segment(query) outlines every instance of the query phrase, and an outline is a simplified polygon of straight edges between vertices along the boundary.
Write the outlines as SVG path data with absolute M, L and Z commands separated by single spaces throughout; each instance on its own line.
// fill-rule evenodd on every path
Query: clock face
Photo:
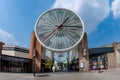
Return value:
M 35 26 L 35 33 L 38 40 L 43 46 L 44 47 L 50 50 L 55 51 L 65 51 L 69 50 L 73 48 L 80 43 L 81 40 L 84 34 L 84 25 L 80 17 L 78 16 L 73 12 L 69 10 L 60 8 L 55 8 L 57 9 L 53 9 L 46 12 L 41 15 L 38 19 Z

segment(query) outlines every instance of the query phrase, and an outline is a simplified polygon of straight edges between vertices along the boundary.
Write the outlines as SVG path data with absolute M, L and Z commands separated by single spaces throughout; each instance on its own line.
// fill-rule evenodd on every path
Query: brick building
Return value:
M 0 43 L 0 53 L 1 55 L 3 45 L 5 45 L 5 43 L 1 42 Z
M 34 50 L 37 50 L 35 51 L 36 53 L 36 61 L 35 59 L 36 63 L 36 72 L 41 72 L 42 65 L 41 67 L 42 60 L 42 55 L 45 55 L 41 53 L 43 52 L 43 48 L 41 44 L 40 44 L 36 38 L 35 34 L 36 33 L 32 32 L 30 45 L 29 56 L 30 59 L 33 59 L 34 55 L 33 57 L 34 53 Z M 76 67 L 77 65 L 79 69 L 80 64 L 78 63 L 82 63 L 80 62 L 84 63 L 84 69 L 82 70 L 87 71 L 89 70 L 89 61 L 88 46 L 87 39 L 87 35 L 85 32 L 83 39 L 82 40 L 77 47 L 78 59 L 78 61 Z M 53 51 L 52 53 L 54 53 Z
M 99 60 L 99 64 L 102 69 L 109 69 L 113 68 L 120 67 L 120 43 L 114 43 L 110 45 L 106 45 L 102 47 L 96 48 L 92 48 L 88 50 L 87 34 L 85 33 L 83 38 L 81 42 L 80 42 L 76 48 L 76 51 L 77 55 L 76 59 L 70 59 L 70 65 L 76 64 L 75 65 L 78 69 L 80 72 L 82 68 L 82 71 L 88 71 L 92 69 L 94 70 L 98 69 L 98 62 Z M 23 72 L 31 72 L 30 69 L 32 70 L 33 68 L 32 64 L 34 55 L 35 52 L 36 54 L 36 72 L 41 72 L 44 65 L 45 57 L 52 62 L 54 62 L 53 55 L 54 52 L 51 52 L 51 58 L 45 56 L 47 55 L 43 54 L 47 52 L 44 51 L 44 49 L 41 44 L 37 40 L 34 32 L 32 32 L 30 45 L 30 49 L 22 48 L 18 46 L 7 46 L 2 42 L 0 42 L 0 60 L 3 60 L 1 61 L 0 62 L 0 71 L 1 71 L 4 69 L 2 68 L 5 64 L 8 68 L 9 68 L 8 72 L 11 71 L 15 72 L 15 70 L 10 69 L 12 68 L 12 66 L 11 67 L 12 62 L 20 63 L 22 65 L 12 65 L 14 66 L 16 66 L 16 70 L 18 66 L 24 68 L 24 71 L 20 71 Z M 29 70 L 27 71 L 25 71 L 25 69 L 27 66 L 31 66 Z M 26 52 L 26 50 L 28 54 L 24 56 L 22 55 L 23 53 L 21 52 Z M 11 52 L 17 52 L 13 55 L 11 55 Z M 26 64 L 26 60 L 28 61 L 28 65 L 24 65 Z M 7 65 L 6 64 L 10 64 L 9 65 Z M 6 50 L 7 48 L 7 52 Z M 1 63 L 2 61 L 2 65 Z M 22 66 L 23 65 L 25 66 Z
M 90 62 L 89 61 L 90 65 L 90 69 L 94 70 L 97 69 L 98 69 L 98 65 L 100 65 L 100 68 L 103 69 L 108 69 L 113 68 L 120 67 L 120 43 L 114 43 L 110 45 L 106 45 L 103 47 L 97 48 L 93 48 L 89 50 L 89 54 Z

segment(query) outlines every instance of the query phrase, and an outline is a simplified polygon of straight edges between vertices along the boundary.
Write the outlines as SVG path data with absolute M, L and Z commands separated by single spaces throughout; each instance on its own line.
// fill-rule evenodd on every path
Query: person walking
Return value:
M 53 72 L 55 72 L 55 66 L 53 66 L 52 69 Z

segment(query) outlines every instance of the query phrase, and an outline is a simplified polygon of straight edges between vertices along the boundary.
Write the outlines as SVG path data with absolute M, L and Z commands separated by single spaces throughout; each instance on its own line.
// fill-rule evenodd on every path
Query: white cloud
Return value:
M 107 16 L 108 18 L 108 16 L 110 12 L 109 0 L 56 0 L 53 6 L 51 7 L 54 8 L 64 8 L 69 9 L 73 11 L 82 17 L 83 20 L 85 25 L 85 30 L 88 32 L 86 33 L 90 33 L 94 31 L 100 22 L 102 22 Z
M 117 25 L 120 27 L 120 24 Z
M 120 18 L 120 0 L 114 0 L 112 3 L 111 12 L 112 10 L 114 18 Z
M 12 45 L 17 45 L 18 43 L 15 39 L 13 35 L 9 33 L 8 32 L 1 29 L 0 30 L 0 41 L 4 42 L 5 44 Z

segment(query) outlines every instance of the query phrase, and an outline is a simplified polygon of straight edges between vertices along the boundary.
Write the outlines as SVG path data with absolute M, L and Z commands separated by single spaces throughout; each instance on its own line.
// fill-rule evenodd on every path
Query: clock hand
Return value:
M 82 26 L 62 26 L 65 27 L 78 27 L 82 28 Z
M 42 39 L 43 42 L 53 33 L 58 29 L 58 27 L 54 29 L 49 33 L 48 34 L 45 38 Z
M 62 24 L 61 24 L 54 29 L 43 39 L 42 40 L 43 42 L 53 33 L 58 29 L 60 29 L 69 18 L 70 17 L 67 17 Z
M 62 24 L 58 26 L 58 30 L 59 29 L 63 26 L 65 22 L 68 22 L 66 21 L 70 18 L 68 17 L 67 17 Z
M 61 27 L 78 27 L 82 28 L 82 26 L 68 26 L 66 25 Z

